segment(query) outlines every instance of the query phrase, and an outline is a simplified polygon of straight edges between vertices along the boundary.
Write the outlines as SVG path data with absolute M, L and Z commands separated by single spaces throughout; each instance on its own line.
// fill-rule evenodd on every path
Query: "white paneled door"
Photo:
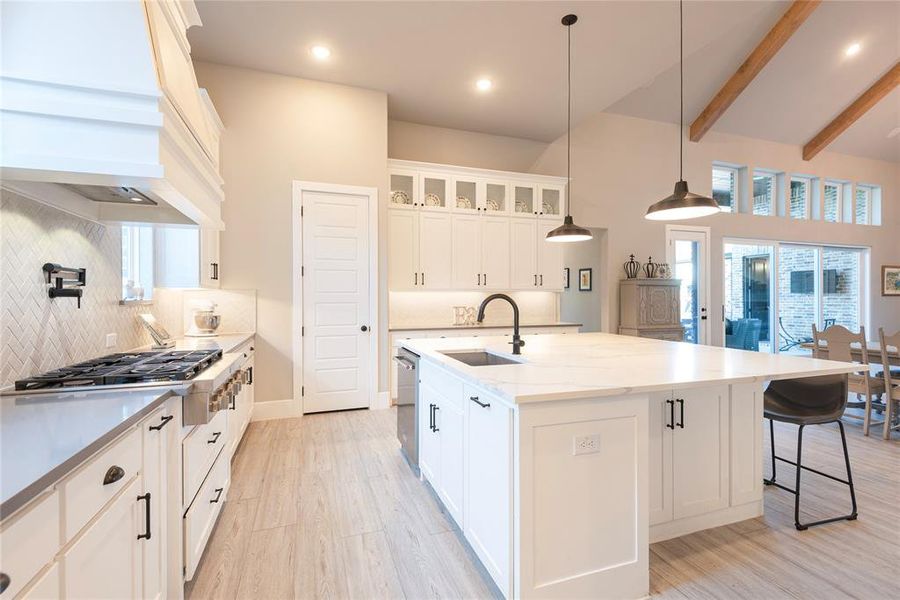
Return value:
M 375 376 L 375 357 L 371 352 L 372 321 L 376 316 L 370 302 L 370 285 L 374 284 L 370 270 L 370 252 L 374 251 L 370 242 L 369 197 L 363 194 L 326 192 L 303 190 L 302 195 L 303 315 L 302 336 L 303 386 L 303 412 L 308 413 L 369 407 L 371 391 Z

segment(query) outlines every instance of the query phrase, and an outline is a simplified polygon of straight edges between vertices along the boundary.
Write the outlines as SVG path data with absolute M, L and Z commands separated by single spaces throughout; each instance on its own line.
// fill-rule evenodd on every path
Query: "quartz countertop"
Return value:
M 526 336 L 521 356 L 512 356 L 508 337 L 466 337 L 405 340 L 400 344 L 429 361 L 440 364 L 475 384 L 483 387 L 514 403 L 521 403 L 643 393 L 726 383 L 746 383 L 797 377 L 848 373 L 859 369 L 855 364 L 796 356 L 778 355 L 602 333 L 585 333 L 574 335 L 544 335 Z M 471 367 L 440 352 L 485 349 L 523 362 L 514 364 Z
M 107 444 L 153 411 L 174 393 L 172 386 L 159 386 L 132 390 L 118 389 L 15 394 L 0 397 L 0 519 L 5 518 L 50 486 L 58 481 Z
M 238 347 L 255 336 L 254 332 L 248 332 L 244 333 L 225 333 L 219 334 L 213 337 L 187 337 L 177 338 L 174 347 L 166 350 L 188 350 L 211 349 L 220 349 L 225 353 L 233 352 Z M 147 351 L 152 350 L 150 345 L 135 349 L 135 351 Z
M 512 329 L 514 325 L 510 322 L 503 324 L 496 323 L 467 325 L 455 325 L 446 323 L 440 324 L 434 324 L 398 325 L 389 327 L 389 331 L 393 332 L 416 331 L 441 330 L 478 330 L 501 329 Z M 562 327 L 581 327 L 583 323 L 553 321 L 555 322 L 526 322 L 520 323 L 520 328 L 532 328 L 539 327 L 543 328 Z

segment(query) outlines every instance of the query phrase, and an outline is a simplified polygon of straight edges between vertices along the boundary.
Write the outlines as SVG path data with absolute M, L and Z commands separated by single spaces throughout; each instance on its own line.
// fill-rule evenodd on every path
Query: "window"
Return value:
M 880 225 L 881 217 L 880 213 L 881 195 L 881 189 L 876 186 L 858 184 L 856 188 L 854 216 L 856 224 L 876 225 Z
M 835 223 L 840 222 L 842 188 L 842 184 L 833 182 L 826 182 L 824 185 L 824 211 L 823 215 L 826 222 L 831 222 Z
M 789 216 L 794 219 L 809 219 L 809 212 L 811 184 L 810 179 L 799 177 L 792 177 L 790 183 L 789 212 Z
M 130 224 L 122 226 L 122 300 L 127 301 L 151 300 L 154 285 L 153 274 L 153 227 L 148 225 L 135 225 Z
M 772 215 L 776 191 L 776 179 L 774 173 L 759 172 L 755 172 L 753 176 L 753 204 L 752 208 L 753 214 L 768 216 Z
M 719 166 L 714 166 L 712 172 L 712 195 L 723 212 L 736 212 L 737 206 L 737 169 L 729 167 Z

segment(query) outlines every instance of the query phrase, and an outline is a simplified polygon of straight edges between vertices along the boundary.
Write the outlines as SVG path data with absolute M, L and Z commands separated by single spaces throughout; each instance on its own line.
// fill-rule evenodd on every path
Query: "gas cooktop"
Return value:
M 15 389 L 20 391 L 63 387 L 116 385 L 151 382 L 182 381 L 191 379 L 222 357 L 222 350 L 204 350 L 118 353 L 86 361 L 42 374 L 16 381 Z

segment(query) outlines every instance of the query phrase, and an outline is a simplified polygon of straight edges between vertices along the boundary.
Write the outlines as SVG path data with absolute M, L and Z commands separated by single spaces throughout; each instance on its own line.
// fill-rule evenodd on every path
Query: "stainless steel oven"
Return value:
M 418 474 L 418 401 L 418 370 L 419 356 L 401 347 L 393 360 L 398 363 L 397 392 L 397 433 L 402 452 L 412 469 Z

